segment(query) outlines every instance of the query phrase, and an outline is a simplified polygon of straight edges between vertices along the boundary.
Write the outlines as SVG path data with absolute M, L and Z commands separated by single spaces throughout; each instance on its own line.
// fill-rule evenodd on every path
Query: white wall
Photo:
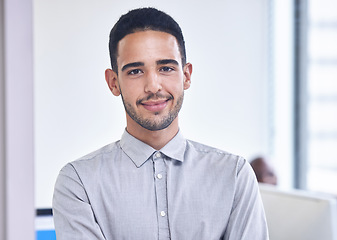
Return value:
M 31 240 L 35 239 L 34 224 L 35 211 L 34 206 L 34 158 L 33 154 L 34 150 L 33 127 L 33 46 L 32 1 L 26 0 L 0 0 L 0 7 L 0 111 L 0 239 L 9 240 L 15 240 L 20 239 Z
M 111 142 L 119 139 L 125 126 L 125 115 L 120 99 L 112 96 L 104 80 L 104 70 L 109 67 L 108 44 L 109 31 L 120 15 L 133 8 L 143 6 L 155 6 L 165 11 L 174 17 L 182 27 L 186 42 L 188 61 L 193 62 L 192 87 L 186 92 L 184 105 L 180 117 L 181 129 L 186 137 L 241 155 L 248 158 L 260 153 L 269 154 L 268 91 L 268 83 L 267 0 L 258 1 L 238 0 L 182 1 L 178 0 L 166 1 L 145 0 L 140 2 L 135 0 L 115 1 L 110 0 L 90 1 L 76 0 L 70 1 L 34 0 L 35 106 L 36 207 L 50 207 L 54 183 L 59 170 L 64 164 Z
M 277 167 L 278 183 L 279 187 L 286 189 L 293 187 L 294 175 L 294 101 L 293 90 L 294 82 L 294 55 L 294 40 L 293 31 L 294 17 L 293 0 L 277 0 L 272 2 L 274 3 L 273 40 L 273 60 L 273 77 L 274 87 L 273 120 L 274 124 L 273 131 L 273 147 L 272 154 L 274 162 Z

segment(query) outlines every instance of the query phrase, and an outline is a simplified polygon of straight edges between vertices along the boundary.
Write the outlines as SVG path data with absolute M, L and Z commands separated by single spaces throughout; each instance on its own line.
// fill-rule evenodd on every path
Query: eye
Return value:
M 160 71 L 165 72 L 170 72 L 174 70 L 172 67 L 164 66 L 161 68 L 160 67 Z
M 143 72 L 139 69 L 134 69 L 130 71 L 129 70 L 128 75 L 135 75 L 140 74 Z

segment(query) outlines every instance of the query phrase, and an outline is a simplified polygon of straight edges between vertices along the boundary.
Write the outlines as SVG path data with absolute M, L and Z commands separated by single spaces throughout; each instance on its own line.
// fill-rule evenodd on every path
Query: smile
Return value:
M 162 100 L 146 101 L 142 102 L 141 105 L 147 110 L 153 112 L 157 112 L 162 110 L 167 106 L 167 102 L 171 99 L 166 99 L 168 100 Z

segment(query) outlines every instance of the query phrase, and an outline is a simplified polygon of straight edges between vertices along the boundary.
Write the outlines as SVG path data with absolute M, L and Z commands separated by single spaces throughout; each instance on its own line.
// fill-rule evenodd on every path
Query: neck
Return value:
M 151 131 L 144 128 L 138 125 L 137 123 L 133 122 L 127 121 L 127 128 L 126 128 L 129 134 L 130 134 L 139 140 L 147 144 L 153 148 L 157 150 L 159 150 L 165 146 L 178 132 L 179 129 L 178 124 L 178 118 L 177 118 L 166 128 L 161 130 L 155 131 Z

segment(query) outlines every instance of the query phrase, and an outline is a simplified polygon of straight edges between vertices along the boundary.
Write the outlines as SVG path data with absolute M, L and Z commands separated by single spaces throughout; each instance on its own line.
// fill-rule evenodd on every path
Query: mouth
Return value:
M 159 99 L 157 100 L 152 100 L 144 101 L 140 103 L 146 110 L 153 112 L 159 112 L 163 110 L 167 105 L 167 104 L 170 99 Z
M 141 105 L 142 106 L 147 110 L 151 112 L 156 112 L 154 113 L 159 114 L 159 112 L 165 109 L 168 104 L 169 100 L 173 100 L 173 96 L 170 94 L 165 95 L 161 93 L 156 93 L 158 94 L 151 94 L 148 96 L 138 100 L 137 103 L 137 105 Z

